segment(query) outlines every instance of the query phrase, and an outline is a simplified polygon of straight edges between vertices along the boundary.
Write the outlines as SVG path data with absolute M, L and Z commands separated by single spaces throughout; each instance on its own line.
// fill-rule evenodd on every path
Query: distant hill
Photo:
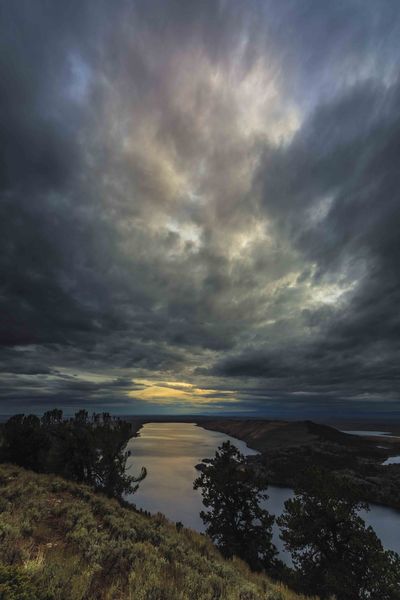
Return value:
M 296 421 L 292 422 L 275 420 L 255 419 L 216 419 L 201 422 L 201 426 L 205 428 L 219 431 L 243 440 L 251 447 L 261 452 L 282 447 L 308 445 L 313 442 L 324 441 L 334 442 L 342 445 L 369 448 L 370 444 L 361 438 L 356 438 L 329 426 L 308 421 Z
M 261 574 L 254 574 L 239 560 L 225 561 L 206 537 L 168 522 L 162 515 L 150 517 L 93 492 L 90 488 L 48 475 L 39 475 L 14 466 L 0 464 L 0 599 L 5 600 L 251 600 L 300 600 L 299 596 Z
M 360 437 L 342 432 L 328 425 L 318 424 L 308 420 L 291 422 L 260 419 L 232 419 L 216 418 L 197 422 L 204 428 L 221 432 L 244 441 L 252 448 L 261 452 L 256 456 L 251 456 L 249 460 L 266 471 L 269 482 L 276 485 L 295 487 L 299 477 L 308 466 L 317 466 L 342 475 L 353 481 L 359 487 L 360 499 L 388 506 L 400 510 L 400 463 L 384 467 L 383 462 L 388 456 L 400 454 L 400 442 L 395 438 Z

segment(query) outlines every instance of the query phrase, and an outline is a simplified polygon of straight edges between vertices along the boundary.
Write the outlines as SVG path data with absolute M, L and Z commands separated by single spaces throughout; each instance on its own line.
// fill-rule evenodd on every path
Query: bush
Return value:
M 45 592 L 39 592 L 36 585 L 32 581 L 30 577 L 19 568 L 14 566 L 8 566 L 8 567 L 0 565 L 0 596 L 1 600 L 52 600 L 50 596 Z

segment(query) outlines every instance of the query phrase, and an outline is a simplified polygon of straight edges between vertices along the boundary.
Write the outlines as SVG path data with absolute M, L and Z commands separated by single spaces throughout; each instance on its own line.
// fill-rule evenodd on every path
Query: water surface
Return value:
M 383 437 L 395 437 L 397 436 L 392 436 L 391 432 L 384 431 L 370 430 L 340 430 L 344 433 L 345 433 L 357 436 Z
M 228 439 L 245 455 L 258 454 L 255 450 L 250 449 L 244 442 L 220 433 L 207 430 L 192 423 L 147 423 L 140 429 L 139 436 L 130 440 L 128 448 L 133 454 L 128 460 L 129 473 L 136 474 L 143 465 L 148 469 L 148 475 L 134 495 L 126 498 L 140 507 L 153 513 L 162 512 L 172 521 L 181 521 L 185 526 L 204 532 L 204 526 L 199 514 L 203 507 L 200 490 L 193 490 L 193 481 L 200 474 L 194 467 L 204 458 L 212 458 L 218 446 Z M 372 505 L 370 513 L 361 513 L 367 524 L 372 526 L 385 547 L 400 552 L 400 512 L 384 507 Z M 266 504 L 269 511 L 276 516 L 282 513 L 284 502 L 294 494 L 291 488 L 268 487 L 269 499 Z M 279 538 L 279 529 L 274 525 L 274 542 L 280 552 L 281 557 L 290 565 L 290 559 L 284 555 L 282 542 Z
M 193 490 L 193 482 L 200 474 L 194 467 L 204 458 L 212 458 L 216 450 L 224 441 L 229 440 L 245 455 L 258 454 L 255 450 L 249 449 L 244 442 L 217 432 L 206 430 L 191 423 L 147 423 L 140 429 L 139 436 L 130 440 L 127 449 L 132 451 L 132 455 L 127 461 L 133 475 L 137 473 L 142 465 L 147 468 L 148 474 L 136 493 L 130 498 L 137 506 L 153 513 L 162 512 L 173 521 L 180 521 L 186 526 L 204 532 L 204 527 L 199 514 L 203 507 L 199 490 Z
M 382 464 L 385 465 L 396 464 L 400 464 L 400 456 L 392 456 L 385 460 Z

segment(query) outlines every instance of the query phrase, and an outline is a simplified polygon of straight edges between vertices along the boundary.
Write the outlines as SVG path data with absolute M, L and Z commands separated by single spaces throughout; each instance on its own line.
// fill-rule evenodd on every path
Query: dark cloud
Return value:
M 203 410 L 267 412 L 279 407 L 358 406 L 371 400 L 391 405 L 398 400 L 400 270 L 399 217 L 400 90 L 398 76 L 400 12 L 396 1 L 370 2 L 261 2 L 99 1 L 17 3 L 0 7 L 2 50 L 0 58 L 0 323 L 1 406 L 5 412 L 32 405 L 38 410 L 58 402 L 66 406 L 111 406 L 119 412 L 198 409 L 201 396 Z M 150 386 L 153 381 L 174 382 L 178 397 L 155 401 L 134 392 Z M 198 386 L 200 396 L 183 405 L 176 382 Z

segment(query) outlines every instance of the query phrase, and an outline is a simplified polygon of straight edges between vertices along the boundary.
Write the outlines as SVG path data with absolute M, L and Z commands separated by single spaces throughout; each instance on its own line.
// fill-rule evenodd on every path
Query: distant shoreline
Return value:
M 290 421 L 263 419 L 235 418 L 216 418 L 205 416 L 170 416 L 125 417 L 132 425 L 132 437 L 136 437 L 143 424 L 153 422 L 181 422 L 194 423 L 206 429 L 220 432 L 245 442 L 249 448 L 256 450 L 261 454 L 248 458 L 259 468 L 265 470 L 271 485 L 295 488 L 297 475 L 302 472 L 306 465 L 318 465 L 331 471 L 342 472 L 354 479 L 354 483 L 361 484 L 361 499 L 374 504 L 400 510 L 400 500 L 398 494 L 400 487 L 400 464 L 382 465 L 388 457 L 400 455 L 400 439 L 387 436 L 378 437 L 358 436 L 345 433 L 329 425 L 306 421 Z M 377 424 L 344 421 L 340 423 L 340 429 L 378 430 L 400 435 L 400 426 Z

